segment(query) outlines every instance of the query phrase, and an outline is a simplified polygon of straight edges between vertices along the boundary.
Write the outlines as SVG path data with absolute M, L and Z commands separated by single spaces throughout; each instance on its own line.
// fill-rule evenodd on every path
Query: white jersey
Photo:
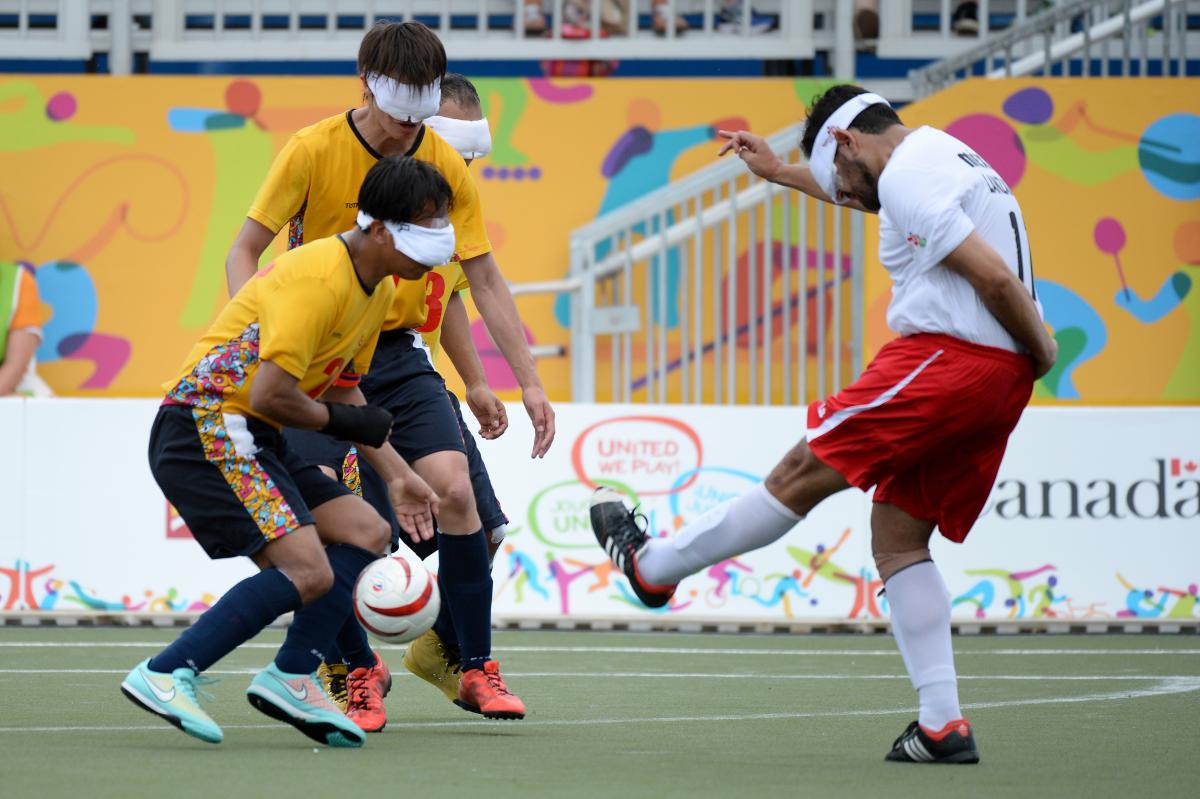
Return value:
M 907 135 L 893 152 L 877 182 L 880 202 L 880 259 L 893 280 L 893 293 L 887 315 L 888 326 L 901 335 L 941 333 L 974 343 L 1023 353 L 1024 349 L 986 308 L 968 280 L 942 265 L 942 261 L 975 230 L 1002 258 L 1036 299 L 1029 244 L 1020 208 L 1009 187 L 984 159 L 955 137 L 935 128 L 922 127 Z

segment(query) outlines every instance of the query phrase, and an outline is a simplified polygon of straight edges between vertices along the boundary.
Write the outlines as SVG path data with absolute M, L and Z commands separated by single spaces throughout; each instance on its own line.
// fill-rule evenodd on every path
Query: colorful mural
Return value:
M 0 76 L 0 257 L 35 267 L 47 315 L 46 336 L 38 355 L 42 374 L 60 394 L 152 396 L 224 300 L 224 256 L 267 165 L 292 131 L 356 104 L 360 90 L 354 78 L 260 78 L 52 76 Z M 1200 117 L 1194 113 L 1195 80 L 1052 80 L 970 81 L 903 109 L 905 122 L 943 126 L 979 150 L 1014 188 L 1025 209 L 1036 262 L 1038 291 L 1063 353 L 1058 367 L 1039 384 L 1037 401 L 1055 404 L 1200 402 Z M 494 131 L 495 153 L 474 166 L 499 262 L 512 281 L 549 280 L 565 274 L 570 230 L 713 161 L 717 127 L 742 125 L 767 134 L 802 119 L 804 104 L 828 82 L 783 79 L 675 80 L 484 79 L 477 82 Z M 565 345 L 570 311 L 563 299 L 548 295 L 520 300 L 531 341 Z M 867 353 L 890 338 L 884 322 L 888 280 L 874 260 L 872 223 L 868 224 Z M 746 302 L 748 281 L 781 283 L 782 269 L 751 275 L 746 263 L 763 264 L 764 242 L 756 254 L 743 247 L 737 279 L 739 348 L 746 350 L 753 325 Z M 478 321 L 474 332 L 491 382 L 513 399 L 515 382 Z M 678 324 L 680 251 L 663 258 L 665 324 Z M 553 399 L 569 399 L 569 361 L 561 357 L 542 360 L 541 371 Z M 785 297 L 779 286 L 771 319 L 816 298 Z M 819 264 L 809 241 L 804 268 L 832 281 L 835 264 Z M 783 252 L 783 222 L 775 219 L 771 253 Z M 666 369 L 679 367 L 674 337 Z M 646 371 L 634 364 L 635 392 Z M 790 245 L 800 254 L 794 223 Z

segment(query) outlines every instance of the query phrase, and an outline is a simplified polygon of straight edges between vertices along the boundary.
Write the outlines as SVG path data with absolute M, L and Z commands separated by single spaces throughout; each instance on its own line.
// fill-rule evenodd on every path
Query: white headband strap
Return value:
M 860 113 L 872 105 L 879 104 L 891 107 L 887 100 L 875 93 L 862 93 L 849 99 L 830 115 L 815 140 L 809 163 L 813 176 L 824 193 L 835 202 L 839 202 L 834 165 L 834 158 L 837 148 L 837 141 L 832 132 L 836 130 L 847 130 Z

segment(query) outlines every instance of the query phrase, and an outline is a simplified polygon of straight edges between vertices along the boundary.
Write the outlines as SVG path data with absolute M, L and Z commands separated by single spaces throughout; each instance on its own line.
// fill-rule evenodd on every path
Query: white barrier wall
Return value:
M 987 510 L 964 546 L 938 539 L 933 550 L 954 598 L 955 615 L 961 619 L 1052 618 L 1074 619 L 1153 618 L 1196 619 L 1200 558 L 1200 409 L 1030 409 L 1016 431 Z M 558 407 L 558 439 L 545 460 L 528 460 L 532 434 L 521 407 L 509 408 L 512 429 L 499 441 L 481 443 L 499 495 L 513 523 L 494 570 L 496 613 L 503 616 L 637 618 L 652 613 L 639 605 L 593 541 L 586 514 L 591 485 L 599 480 L 618 486 L 638 500 L 654 532 L 667 535 L 694 516 L 760 479 L 804 430 L 797 409 L 566 405 Z M 169 511 L 146 466 L 146 439 L 156 403 L 148 400 L 0 400 L 0 609 L 201 610 L 252 567 L 243 561 L 210 562 Z M 683 583 L 671 608 L 658 611 L 692 619 L 764 620 L 877 618 L 888 613 L 869 553 L 869 499 L 853 490 L 829 499 L 773 547 L 719 565 Z

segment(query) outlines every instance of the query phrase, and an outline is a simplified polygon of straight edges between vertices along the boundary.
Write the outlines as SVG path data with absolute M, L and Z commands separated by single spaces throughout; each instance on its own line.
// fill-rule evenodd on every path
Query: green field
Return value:
M 494 649 L 510 686 L 531 708 L 524 722 L 490 722 L 463 712 L 402 669 L 399 649 L 382 650 L 396 670 L 387 729 L 358 750 L 319 749 L 297 732 L 253 711 L 242 694 L 253 670 L 269 661 L 281 631 L 270 630 L 217 665 L 211 713 L 227 732 L 223 745 L 200 743 L 131 705 L 117 689 L 124 672 L 176 634 L 165 629 L 0 628 L 0 795 L 7 797 L 150 797 L 469 796 L 499 799 L 534 796 L 608 797 L 783 796 L 999 796 L 1195 796 L 1200 778 L 1200 641 L 1194 636 L 1144 635 L 958 637 L 955 642 L 963 698 L 983 755 L 979 767 L 884 764 L 881 756 L 914 715 L 915 700 L 891 638 L 879 636 L 793 636 L 497 632 Z

